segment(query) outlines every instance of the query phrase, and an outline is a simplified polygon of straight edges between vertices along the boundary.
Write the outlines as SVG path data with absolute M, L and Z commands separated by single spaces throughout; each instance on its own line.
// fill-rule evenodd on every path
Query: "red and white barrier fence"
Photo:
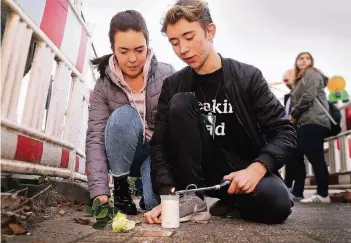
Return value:
M 87 172 L 85 162 L 85 142 L 90 94 L 95 81 L 95 75 L 89 62 L 92 45 L 89 31 L 87 25 L 73 6 L 68 0 L 17 1 L 11 0 L 3 0 L 2 4 L 6 7 L 7 18 L 5 31 L 3 35 L 1 52 L 1 106 L 2 110 L 1 119 L 1 166 L 2 172 L 58 176 L 74 178 L 85 181 Z M 108 182 L 113 183 L 111 175 Z
M 347 130 L 347 122 L 349 122 L 350 117 L 345 117 L 345 109 L 349 109 L 351 107 L 351 103 L 349 102 L 341 107 L 341 111 L 343 115 L 343 119 L 341 124 L 343 131 L 337 136 L 326 139 L 324 144 L 325 154 L 325 159 L 328 165 L 329 175 L 329 185 L 335 186 L 338 185 L 338 186 L 351 188 L 351 130 Z M 306 185 L 316 185 L 316 183 L 311 165 L 307 161 L 307 174 Z

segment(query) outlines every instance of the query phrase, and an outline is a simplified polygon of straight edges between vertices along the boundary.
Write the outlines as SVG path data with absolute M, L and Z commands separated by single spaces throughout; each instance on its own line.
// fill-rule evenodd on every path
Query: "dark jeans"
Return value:
M 324 197 L 328 196 L 328 180 L 329 174 L 325 160 L 324 155 L 324 147 L 323 147 L 325 136 L 328 131 L 328 128 L 318 125 L 313 124 L 303 125 L 304 126 L 299 127 L 298 132 L 298 146 L 294 163 L 295 165 L 295 182 L 294 187 L 292 193 L 296 196 L 302 196 L 303 194 L 306 175 L 306 170 L 304 162 L 304 156 L 305 154 L 312 166 L 315 177 L 317 184 L 317 191 L 318 195 Z
M 170 138 L 172 149 L 175 153 L 175 175 L 177 188 L 183 189 L 190 184 L 195 184 L 198 186 L 219 184 L 224 176 L 234 171 L 241 169 L 243 164 L 240 158 L 233 154 L 227 153 L 216 144 L 200 120 L 200 112 L 198 106 L 198 102 L 195 96 L 189 93 L 179 93 L 174 96 L 170 102 L 169 121 Z M 258 184 L 253 193 L 242 195 L 236 195 L 230 196 L 225 190 L 207 194 L 221 199 L 230 200 L 236 205 L 242 217 L 247 220 L 265 223 L 282 223 L 290 214 L 293 203 L 290 201 L 287 188 L 281 179 L 270 173 L 268 173 Z M 246 161 L 246 165 L 250 165 L 250 161 Z

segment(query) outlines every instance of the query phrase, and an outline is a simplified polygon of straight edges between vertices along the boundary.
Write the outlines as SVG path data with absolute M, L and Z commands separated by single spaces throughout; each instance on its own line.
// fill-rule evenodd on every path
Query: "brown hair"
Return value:
M 295 60 L 294 71 L 295 69 L 295 77 L 294 82 L 295 84 L 296 80 L 302 77 L 306 71 L 314 66 L 314 59 L 312 55 L 308 52 L 302 52 L 300 53 L 299 53 Z M 306 54 L 310 57 L 311 61 L 311 66 L 310 64 L 307 68 L 303 69 L 299 69 L 297 65 L 297 62 L 301 55 L 303 55 Z
M 110 28 L 108 34 L 111 46 L 112 51 L 114 51 L 114 38 L 115 34 L 119 31 L 125 32 L 131 30 L 138 32 L 142 32 L 146 40 L 147 46 L 149 43 L 149 33 L 146 24 L 145 20 L 142 15 L 138 12 L 134 10 L 128 10 L 120 12 L 113 16 L 110 22 Z M 105 71 L 107 64 L 108 66 L 109 59 L 113 54 L 113 53 L 91 60 L 92 65 L 96 66 L 100 74 L 100 77 L 105 77 Z
M 163 17 L 161 32 L 166 33 L 168 24 L 176 24 L 179 20 L 184 19 L 188 21 L 188 22 L 192 22 L 199 21 L 201 25 L 205 30 L 209 24 L 213 23 L 211 15 L 209 10 L 208 5 L 205 1 L 201 0 L 178 0 L 167 12 L 164 18 Z

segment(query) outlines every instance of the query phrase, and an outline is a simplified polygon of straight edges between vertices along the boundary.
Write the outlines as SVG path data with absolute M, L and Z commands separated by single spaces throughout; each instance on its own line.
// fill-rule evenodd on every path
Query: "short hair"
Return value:
M 161 32 L 166 33 L 168 24 L 176 24 L 179 20 L 184 19 L 188 21 L 188 22 L 192 22 L 199 21 L 201 25 L 205 30 L 209 24 L 213 23 L 211 15 L 209 9 L 208 5 L 205 1 L 201 0 L 178 0 L 166 13 L 165 17 L 163 18 Z

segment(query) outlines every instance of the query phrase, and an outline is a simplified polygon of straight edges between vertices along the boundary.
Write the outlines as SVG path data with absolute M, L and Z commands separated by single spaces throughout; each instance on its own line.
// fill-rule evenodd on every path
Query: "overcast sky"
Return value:
M 340 75 L 344 77 L 348 84 L 347 90 L 351 93 L 351 0 L 233 0 L 208 0 L 213 20 L 217 27 L 217 32 L 214 42 L 217 51 L 226 57 L 230 57 L 242 62 L 254 65 L 262 71 L 268 82 L 280 81 L 285 70 L 292 67 L 297 54 L 302 51 L 310 51 L 314 57 L 316 66 L 324 72 L 327 76 Z M 93 41 L 99 56 L 111 52 L 108 36 L 109 22 L 113 15 L 122 10 L 133 9 L 140 11 L 146 20 L 150 34 L 150 43 L 160 61 L 171 63 L 177 69 L 181 69 L 185 64 L 177 58 L 166 38 L 160 33 L 161 19 L 168 6 L 175 1 L 169 0 L 83 0 L 83 13 L 87 21 L 94 23 Z M 283 93 L 275 90 L 276 95 L 281 97 Z M 283 85 L 276 88 L 286 91 Z

